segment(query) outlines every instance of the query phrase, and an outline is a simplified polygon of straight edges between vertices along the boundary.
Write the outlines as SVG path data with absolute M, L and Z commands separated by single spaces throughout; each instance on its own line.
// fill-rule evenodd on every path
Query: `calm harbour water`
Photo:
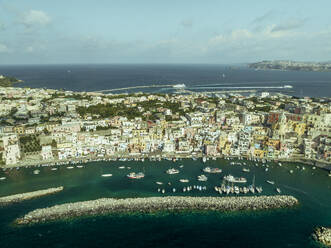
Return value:
M 201 161 L 183 160 L 175 163 L 170 161 L 152 162 L 95 162 L 86 164 L 84 168 L 75 168 L 70 170 L 63 166 L 56 171 L 52 171 L 46 167 L 42 167 L 39 175 L 33 175 L 34 168 L 22 168 L 18 170 L 14 169 L 10 171 L 0 172 L 0 176 L 6 176 L 8 180 L 0 181 L 0 196 L 63 185 L 65 188 L 63 192 L 3 208 L 0 208 L 0 225 L 1 247 L 139 247 L 302 247 L 319 247 L 312 240 L 310 236 L 315 226 L 320 225 L 331 225 L 331 179 L 326 171 L 319 169 L 314 170 L 309 166 L 305 166 L 305 170 L 295 168 L 298 164 L 285 164 L 281 167 L 270 162 L 269 172 L 265 172 L 264 167 L 256 167 L 253 163 L 249 163 L 250 173 L 242 172 L 243 166 L 232 165 L 226 160 L 207 161 L 204 165 Z M 300 202 L 299 208 L 255 212 L 219 213 L 212 212 L 204 213 L 188 212 L 182 213 L 171 213 L 119 215 L 113 215 L 82 218 L 24 227 L 16 227 L 11 224 L 14 219 L 36 208 L 45 207 L 67 202 L 95 199 L 102 197 L 137 197 L 160 196 L 156 188 L 165 188 L 168 195 L 218 196 L 213 187 L 220 184 L 223 176 L 230 173 L 236 176 L 245 176 L 250 184 L 255 174 L 257 185 L 263 186 L 263 194 L 271 195 L 276 194 L 275 186 L 279 187 L 283 194 L 291 194 L 298 198 Z M 208 175 L 208 182 L 197 182 L 197 175 L 202 174 L 201 170 L 204 166 L 221 167 L 224 173 Z M 187 178 L 191 181 L 186 185 L 207 185 L 207 191 L 184 193 L 180 190 L 185 184 L 177 181 L 181 178 Z M 131 171 L 145 171 L 146 177 L 141 180 L 129 180 L 125 175 Z M 180 168 L 181 172 L 177 175 L 169 175 L 164 172 L 171 167 Z M 100 175 L 112 172 L 112 177 L 105 178 Z M 275 185 L 266 184 L 266 180 L 276 181 Z M 130 166 L 131 170 L 117 168 L 120 166 Z M 163 181 L 164 185 L 157 185 L 155 181 Z M 176 194 L 171 192 L 171 188 L 177 188 Z M 293 174 L 288 173 L 290 169 L 294 170 Z M 184 164 L 184 169 L 178 167 Z M 171 187 L 166 183 L 171 182 Z
M 264 71 L 256 71 L 245 66 L 203 65 L 184 65 L 140 64 L 134 65 L 109 64 L 105 65 L 42 65 L 20 66 L 0 66 L 0 74 L 13 76 L 25 81 L 17 86 L 24 87 L 24 86 L 36 88 L 41 87 L 79 91 L 92 91 L 155 84 L 178 84 L 185 83 L 188 90 L 197 91 L 234 90 L 253 89 L 260 91 L 275 91 L 298 96 L 327 97 L 331 97 L 331 72 L 313 72 L 279 71 L 272 70 Z M 171 92 L 172 88 L 149 88 L 120 91 L 123 92 L 143 91 L 164 92 Z M 278 88 L 288 84 L 294 87 L 291 90 Z

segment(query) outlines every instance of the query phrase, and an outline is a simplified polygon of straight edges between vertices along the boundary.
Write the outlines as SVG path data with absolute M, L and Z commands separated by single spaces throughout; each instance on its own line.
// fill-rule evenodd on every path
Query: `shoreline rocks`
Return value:
M 74 217 L 90 215 L 101 215 L 111 213 L 129 213 L 133 212 L 144 213 L 150 213 L 158 211 L 171 211 L 194 210 L 234 211 L 251 210 L 262 210 L 292 207 L 298 204 L 298 200 L 294 196 L 279 195 L 277 196 L 257 196 L 235 197 L 192 197 L 176 196 L 160 197 L 138 198 L 127 198 L 123 199 L 103 198 L 95 200 L 72 203 L 68 203 L 40 209 L 33 210 L 22 217 L 15 220 L 15 223 L 21 225 L 27 224 L 40 223 L 55 220 L 66 219 Z
M 331 247 L 331 228 L 319 227 L 317 228 L 316 228 L 313 234 L 313 238 L 317 241 L 327 246 L 327 247 Z
M 18 194 L 2 197 L 0 197 L 0 206 L 4 206 L 20 202 L 22 201 L 31 199 L 44 196 L 47 195 L 59 192 L 63 190 L 63 189 L 62 185 L 61 187 L 51 188 L 30 192 Z

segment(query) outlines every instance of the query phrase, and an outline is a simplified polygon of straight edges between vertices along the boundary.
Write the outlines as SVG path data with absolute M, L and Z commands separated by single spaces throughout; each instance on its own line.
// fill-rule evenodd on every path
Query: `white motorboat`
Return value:
M 199 175 L 198 178 L 199 181 L 206 181 L 209 179 L 204 175 Z
M 5 177 L 0 177 L 0 180 L 5 180 L 7 178 Z
M 40 173 L 40 170 L 36 169 L 38 170 L 34 170 L 33 173 L 34 174 L 36 175 Z
M 169 169 L 165 172 L 168 174 L 178 174 L 179 172 L 179 170 L 172 168 Z
M 188 183 L 190 181 L 187 179 L 180 179 L 179 181 L 183 183 Z
M 246 183 L 247 181 L 247 179 L 243 177 L 235 177 L 231 175 L 227 175 L 229 176 L 225 176 L 224 179 L 225 180 L 232 183 Z
M 103 174 L 100 176 L 105 177 L 111 177 L 113 175 L 111 174 Z
M 162 182 L 157 181 L 156 184 L 161 185 L 164 183 Z
M 276 184 L 275 183 L 274 181 L 267 180 L 266 182 L 272 185 Z

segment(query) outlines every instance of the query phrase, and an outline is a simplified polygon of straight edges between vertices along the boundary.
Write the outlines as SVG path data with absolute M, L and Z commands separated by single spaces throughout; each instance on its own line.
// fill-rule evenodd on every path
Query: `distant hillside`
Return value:
M 331 62 L 318 63 L 310 62 L 306 62 L 286 61 L 262 61 L 260 62 L 259 62 L 248 64 L 248 67 L 251 68 L 262 70 L 281 70 L 302 71 L 311 71 L 326 72 L 330 72 L 331 70 Z
M 21 82 L 21 80 L 19 80 L 13 77 L 8 77 L 1 75 L 0 76 L 0 86 L 3 87 L 9 87 L 13 86 L 14 82 L 15 83 Z

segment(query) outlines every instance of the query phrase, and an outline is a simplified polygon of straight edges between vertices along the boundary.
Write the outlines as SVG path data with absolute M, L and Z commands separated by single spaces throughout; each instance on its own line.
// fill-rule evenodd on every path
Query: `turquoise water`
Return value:
M 265 167 L 255 167 L 253 163 L 246 167 L 251 169 L 250 173 L 242 173 L 243 166 L 232 165 L 226 160 L 208 161 L 204 165 L 201 161 L 183 160 L 175 163 L 170 161 L 152 162 L 96 162 L 87 164 L 82 168 L 75 168 L 70 170 L 63 166 L 55 171 L 43 166 L 39 175 L 32 175 L 35 168 L 1 171 L 0 177 L 7 176 L 6 180 L 0 182 L 0 196 L 31 191 L 41 189 L 63 185 L 64 191 L 56 194 L 2 208 L 0 208 L 0 247 L 188 247 L 319 247 L 310 237 L 315 226 L 320 225 L 331 226 L 331 179 L 326 171 L 318 169 L 314 170 L 309 166 L 305 166 L 305 170 L 295 168 L 299 164 L 285 164 L 281 167 L 270 162 L 269 172 L 265 172 Z M 137 197 L 160 196 L 156 188 L 166 188 L 166 195 L 218 196 L 213 187 L 221 183 L 221 178 L 230 173 L 237 176 L 245 176 L 250 184 L 255 174 L 256 184 L 263 186 L 263 194 L 270 195 L 276 194 L 275 186 L 279 187 L 283 194 L 291 194 L 299 199 L 300 205 L 293 209 L 287 209 L 268 211 L 229 213 L 218 213 L 214 212 L 202 213 L 195 212 L 173 213 L 166 212 L 146 215 L 135 214 L 129 215 L 113 215 L 81 218 L 32 226 L 18 227 L 11 225 L 14 219 L 36 208 L 45 207 L 61 203 L 95 199 L 102 197 Z M 223 170 L 222 174 L 208 175 L 208 182 L 198 182 L 196 176 L 202 174 L 201 169 L 206 166 L 219 167 Z M 183 193 L 181 189 L 184 185 L 198 185 L 207 186 L 207 190 L 202 192 L 194 191 Z M 130 180 L 124 176 L 131 171 L 142 171 L 147 175 L 141 180 Z M 164 172 L 171 167 L 179 168 L 182 173 L 175 175 L 169 175 Z M 191 182 L 184 184 L 179 182 L 179 178 L 188 178 Z M 101 174 L 112 173 L 112 177 L 101 178 Z M 124 169 L 118 169 L 119 166 L 130 166 L 132 170 Z M 276 181 L 275 185 L 266 184 L 266 180 Z M 156 185 L 156 181 L 164 182 L 164 185 Z M 176 194 L 171 192 L 172 188 L 177 188 Z M 294 170 L 293 174 L 288 173 L 290 169 Z M 184 164 L 184 168 L 178 167 Z

